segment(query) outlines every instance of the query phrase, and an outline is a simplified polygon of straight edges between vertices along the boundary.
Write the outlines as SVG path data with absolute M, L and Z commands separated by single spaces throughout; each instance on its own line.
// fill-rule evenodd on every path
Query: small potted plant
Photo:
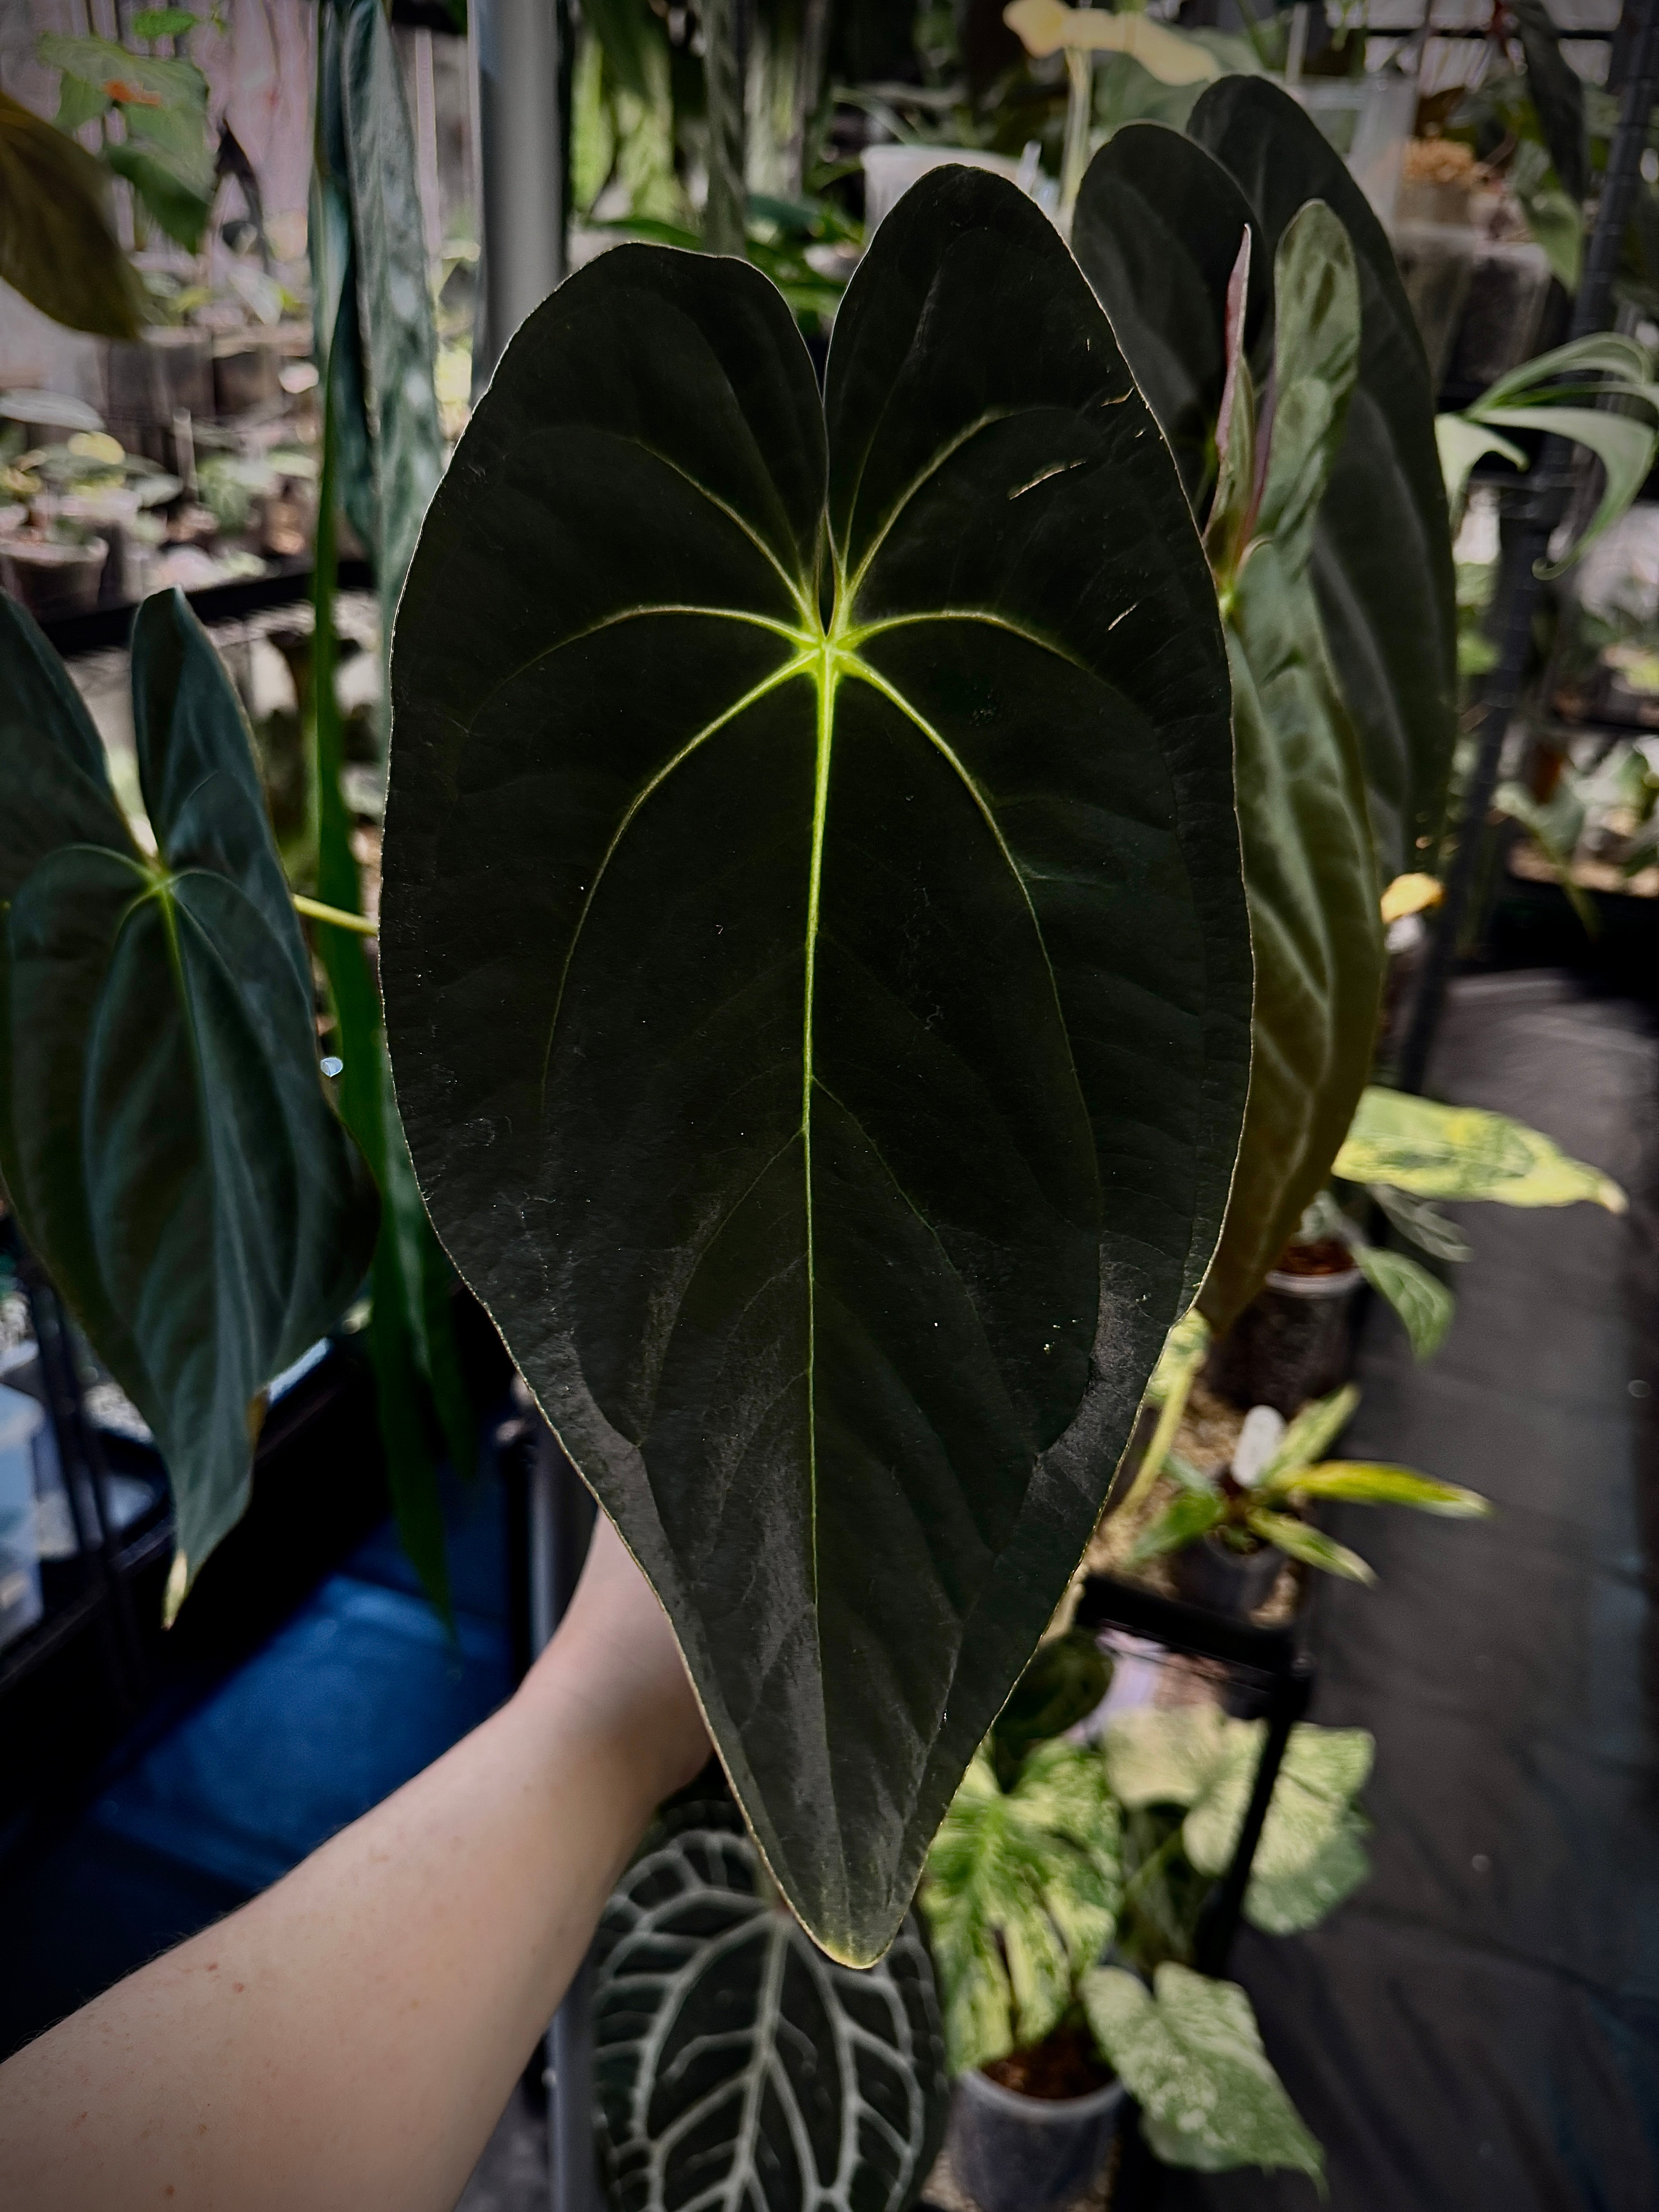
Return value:
M 1132 1712 L 1109 1725 L 1098 1744 L 1028 1737 L 1030 1727 L 1074 1711 L 1087 1686 L 1076 1633 L 1044 1648 L 966 1777 L 932 1850 L 921 1899 L 931 1930 L 955 2094 L 947 2142 L 954 2177 L 983 2212 L 1051 2212 L 1092 2185 L 1110 2154 L 1128 2095 L 1138 2100 L 1147 2142 L 1165 2162 L 1212 2170 L 1251 2164 L 1322 2172 L 1322 2157 L 1266 2058 L 1246 1993 L 1190 1967 L 1198 1916 L 1215 1878 L 1230 1863 L 1261 1745 L 1261 1724 L 1234 1722 L 1211 1706 L 1176 1713 Z M 1294 1730 L 1261 1841 L 1247 1909 L 1259 1925 L 1283 1930 L 1315 1924 L 1366 1872 L 1352 1799 L 1370 1768 L 1370 1742 L 1363 1731 Z
M 1320 1458 L 1353 1414 L 1360 1393 L 1352 1384 L 1307 1407 L 1287 1426 L 1271 1407 L 1257 1407 L 1249 1416 L 1231 1462 L 1214 1475 L 1200 1470 L 1173 1449 L 1166 1453 L 1162 1465 L 1179 1486 L 1178 1494 L 1138 1537 L 1127 1558 L 1129 1565 L 1170 1555 L 1177 1589 L 1191 1601 L 1231 1615 L 1245 1616 L 1264 1602 L 1286 1559 L 1352 1580 L 1372 1583 L 1374 1572 L 1359 1555 L 1326 1535 L 1303 1516 L 1305 1506 L 1321 1498 L 1362 1504 L 1400 1504 L 1450 1517 L 1479 1517 L 1491 1513 L 1490 1503 L 1474 1491 L 1391 1465 Z

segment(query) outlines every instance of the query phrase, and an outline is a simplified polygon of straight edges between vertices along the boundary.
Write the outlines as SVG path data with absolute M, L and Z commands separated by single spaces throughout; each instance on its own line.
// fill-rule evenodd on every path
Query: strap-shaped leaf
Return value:
M 915 1920 L 908 1919 L 884 1960 L 860 1972 L 829 1961 L 777 1902 L 754 1849 L 731 1808 L 696 1807 L 664 1825 L 623 1877 L 600 1921 L 594 2005 L 597 2099 L 612 2205 L 626 2212 L 889 2212 L 913 2203 L 938 2148 L 949 2094 L 931 1962 Z
M 1212 592 L 1169 453 L 1073 262 L 1031 203 L 996 178 L 949 168 L 927 178 L 883 225 L 838 317 L 824 404 L 783 301 L 747 266 L 649 246 L 617 248 L 564 285 L 514 339 L 433 506 L 398 614 L 382 960 L 393 1062 L 413 1158 L 436 1227 L 667 1607 L 740 1801 L 789 1899 L 836 1955 L 866 1961 L 890 1938 L 959 1776 L 1028 1659 L 1087 1537 L 1164 1337 L 1206 1262 L 1232 1165 L 1247 1040 L 1248 981 L 1222 658 Z
M 338 21 L 339 125 L 349 183 L 365 406 L 375 491 L 374 558 L 387 627 L 432 494 L 443 471 L 443 442 L 434 386 L 436 337 L 416 182 L 414 143 L 392 27 L 380 0 L 330 0 Z
M 235 694 L 200 627 L 176 592 L 145 602 L 133 638 L 134 718 L 141 781 L 160 855 L 140 854 L 108 791 L 95 735 L 38 630 L 13 603 L 0 600 L 0 896 L 8 900 L 0 1018 L 0 1168 L 26 1235 L 161 1443 L 174 1492 L 178 1540 L 171 1603 L 245 1506 L 264 1385 L 334 1322 L 362 1279 L 374 1215 L 319 1074 L 308 960 L 287 896 Z
M 1234 178 L 1255 212 L 1264 262 L 1274 254 L 1289 222 L 1309 200 L 1323 201 L 1341 221 L 1357 254 L 1363 307 L 1359 365 L 1344 438 L 1317 520 L 1312 570 L 1321 619 L 1343 696 L 1360 736 L 1380 867 L 1385 880 L 1415 863 L 1419 841 L 1438 834 L 1450 761 L 1456 696 L 1455 580 L 1447 506 L 1434 434 L 1434 395 L 1425 351 L 1386 233 L 1339 155 L 1295 100 L 1261 77 L 1231 76 L 1208 89 L 1193 111 L 1188 131 Z

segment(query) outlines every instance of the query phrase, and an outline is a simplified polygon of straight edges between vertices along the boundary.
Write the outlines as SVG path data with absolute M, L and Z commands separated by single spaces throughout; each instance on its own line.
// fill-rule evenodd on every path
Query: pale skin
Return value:
M 0 2188 L 7 2203 L 37 2212 L 450 2212 L 540 2034 L 580 1961 L 607 1896 L 659 1801 L 695 1776 L 708 1755 L 708 1739 L 665 1617 L 604 1515 L 568 1618 L 514 1698 L 445 1756 L 241 1910 L 135 1973 L 0 2066 Z

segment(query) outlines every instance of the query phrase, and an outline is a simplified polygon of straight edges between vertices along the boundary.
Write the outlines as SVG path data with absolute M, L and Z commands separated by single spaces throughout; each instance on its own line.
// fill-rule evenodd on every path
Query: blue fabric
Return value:
M 343 1575 L 330 1577 L 289 1623 L 99 1799 L 93 1816 L 100 1828 L 252 1893 L 269 1885 L 321 1843 L 417 1773 L 501 1702 L 511 1688 L 504 1639 L 495 1626 L 459 1615 L 455 1643 L 421 1599 Z

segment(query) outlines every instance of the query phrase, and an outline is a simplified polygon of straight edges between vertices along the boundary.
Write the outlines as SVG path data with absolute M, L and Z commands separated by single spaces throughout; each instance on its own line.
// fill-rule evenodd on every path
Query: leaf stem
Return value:
M 362 915 L 324 902 L 297 892 L 290 892 L 291 902 L 297 912 L 312 920 L 348 930 L 366 937 L 378 935 L 378 923 Z

